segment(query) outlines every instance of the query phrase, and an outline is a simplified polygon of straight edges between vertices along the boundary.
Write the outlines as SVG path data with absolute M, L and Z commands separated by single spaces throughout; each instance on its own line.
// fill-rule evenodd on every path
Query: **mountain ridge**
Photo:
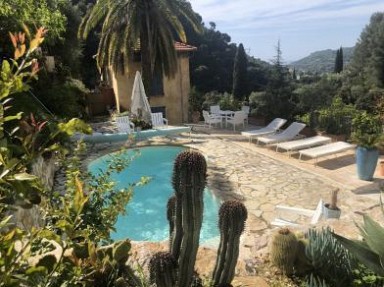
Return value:
M 336 53 L 337 50 L 327 49 L 326 50 L 316 51 L 311 53 L 310 55 L 298 60 L 291 62 L 288 66 L 297 70 L 295 71 L 300 71 L 308 73 L 320 73 L 318 74 L 324 73 L 333 72 L 335 63 Z M 342 47 L 343 53 L 344 67 L 348 65 L 353 55 L 354 47 Z

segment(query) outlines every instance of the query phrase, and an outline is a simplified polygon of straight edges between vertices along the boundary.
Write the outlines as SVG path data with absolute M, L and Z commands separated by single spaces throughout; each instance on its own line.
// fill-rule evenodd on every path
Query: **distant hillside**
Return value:
M 335 63 L 336 50 L 326 49 L 328 50 L 317 51 L 312 53 L 308 56 L 299 60 L 290 63 L 289 66 L 293 68 L 293 67 L 298 71 L 317 73 L 333 72 Z M 351 59 L 353 53 L 354 47 L 343 47 L 344 67 L 348 64 Z

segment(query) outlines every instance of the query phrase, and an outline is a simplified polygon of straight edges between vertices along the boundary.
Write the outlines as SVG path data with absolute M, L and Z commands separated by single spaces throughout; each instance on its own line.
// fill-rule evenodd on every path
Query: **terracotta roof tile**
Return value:
M 175 42 L 174 45 L 176 50 L 179 51 L 193 51 L 197 50 L 197 47 L 192 46 L 181 42 Z

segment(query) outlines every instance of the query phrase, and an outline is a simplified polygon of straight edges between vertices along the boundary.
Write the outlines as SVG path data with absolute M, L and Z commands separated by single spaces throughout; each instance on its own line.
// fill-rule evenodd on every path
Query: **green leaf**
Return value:
M 362 242 L 357 241 L 353 241 L 338 235 L 334 233 L 332 233 L 333 236 L 359 260 L 364 264 L 370 269 L 376 273 L 382 276 L 384 275 L 384 270 L 381 265 L 380 261 L 380 257 L 374 252 L 365 244 Z
M 34 180 L 38 178 L 34 175 L 33 175 L 26 173 L 19 173 L 14 175 L 14 179 L 21 181 L 23 181 Z
M 52 231 L 50 230 L 44 229 L 39 232 L 39 236 L 43 238 L 45 238 L 49 240 L 53 240 L 57 242 L 60 242 L 60 237 Z
M 47 268 L 43 266 L 38 266 L 34 267 L 31 267 L 29 268 L 24 272 L 28 275 L 33 275 L 37 273 L 42 273 L 46 274 L 47 272 Z
M 364 215 L 364 225 L 363 229 L 364 229 L 366 236 L 365 234 L 364 238 L 371 249 L 373 251 L 378 254 L 383 261 L 384 257 L 384 228 L 367 215 Z

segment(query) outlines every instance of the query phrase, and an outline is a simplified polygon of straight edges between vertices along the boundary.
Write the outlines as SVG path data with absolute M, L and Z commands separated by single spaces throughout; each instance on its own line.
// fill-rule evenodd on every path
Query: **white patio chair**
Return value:
M 220 127 L 222 127 L 222 117 L 219 115 L 215 114 L 211 114 L 207 111 L 203 111 L 203 115 L 205 124 L 206 126 L 207 124 L 210 129 L 214 124 L 220 124 Z
M 156 113 L 151 113 L 151 117 L 152 127 L 155 128 L 159 128 L 168 126 L 168 120 L 165 118 L 163 118 L 163 114 L 160 112 Z
M 134 130 L 135 126 L 130 120 L 128 116 L 118 116 L 115 118 L 116 122 L 116 126 L 119 133 L 132 133 Z
M 275 133 L 286 123 L 286 119 L 276 118 L 274 120 L 270 122 L 267 126 L 264 127 L 259 129 L 242 132 L 241 135 L 248 137 L 249 137 L 249 142 L 251 142 L 253 138 L 258 138 L 256 137 Z
M 221 115 L 221 111 L 222 112 L 219 105 L 212 105 L 214 106 L 210 106 L 210 114 Z
M 297 226 L 301 225 L 289 219 L 285 218 L 284 219 L 284 215 L 288 216 L 288 214 L 292 214 L 302 216 L 310 217 L 312 219 L 308 222 L 312 225 L 316 224 L 320 219 L 322 215 L 322 212 L 324 203 L 322 199 L 320 199 L 317 206 L 315 210 L 306 209 L 280 205 L 276 205 L 275 209 L 278 214 L 278 217 L 274 219 L 271 223 L 271 225 L 278 226 Z
M 302 129 L 304 129 L 305 125 L 306 124 L 295 122 L 293 122 L 289 127 L 280 133 L 271 135 L 262 136 L 257 138 L 257 144 L 261 142 L 267 145 L 286 141 L 292 140 L 296 138 L 299 134 Z
M 226 128 L 228 124 L 228 123 L 233 125 L 234 132 L 236 129 L 236 125 L 242 124 L 244 129 L 245 127 L 245 118 L 248 116 L 242 111 L 237 111 L 235 112 L 234 112 L 233 116 L 228 116 L 224 119 L 226 119 Z
M 250 111 L 250 106 L 244 106 L 244 104 L 241 108 L 241 112 L 242 111 L 246 114 L 245 123 L 248 124 L 248 118 Z

